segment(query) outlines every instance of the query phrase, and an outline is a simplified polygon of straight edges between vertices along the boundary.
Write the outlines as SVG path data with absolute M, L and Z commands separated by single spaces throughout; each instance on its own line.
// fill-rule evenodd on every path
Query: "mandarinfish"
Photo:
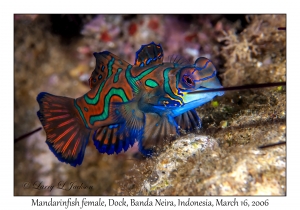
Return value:
M 146 156 L 151 156 L 154 151 L 163 146 L 165 141 L 171 140 L 179 134 L 179 127 L 187 131 L 201 127 L 201 121 L 194 109 L 210 101 L 215 97 L 223 95 L 223 91 L 217 92 L 188 94 L 188 92 L 218 88 L 222 87 L 216 75 L 216 69 L 209 59 L 202 57 L 198 58 L 193 65 L 172 57 L 169 62 L 163 62 L 163 51 L 161 45 L 153 42 L 143 46 L 137 51 L 134 66 L 107 51 L 94 54 L 96 61 L 96 66 L 89 80 L 91 90 L 81 97 L 76 99 L 53 95 L 43 92 L 37 96 L 40 109 L 37 114 L 46 132 L 47 137 L 46 142 L 51 150 L 60 161 L 68 163 L 73 166 L 80 165 L 83 161 L 85 149 L 90 138 L 100 153 L 115 154 L 125 151 L 138 140 L 140 153 Z

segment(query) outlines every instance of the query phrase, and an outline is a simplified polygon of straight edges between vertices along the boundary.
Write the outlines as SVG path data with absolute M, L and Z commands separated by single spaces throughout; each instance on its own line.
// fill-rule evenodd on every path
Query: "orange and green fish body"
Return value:
M 197 59 L 194 64 L 188 64 L 175 59 L 163 63 L 163 48 L 153 42 L 147 45 L 143 45 L 137 52 L 134 66 L 106 51 L 93 54 L 96 58 L 96 66 L 89 80 L 91 90 L 80 98 L 74 99 L 44 93 L 40 93 L 37 98 L 40 105 L 39 118 L 46 132 L 47 138 L 46 142 L 51 150 L 57 157 L 61 161 L 68 163 L 73 166 L 80 165 L 83 160 L 85 148 L 89 140 L 93 140 L 98 152 L 110 154 L 119 153 L 123 150 L 125 151 L 138 140 L 139 150 L 146 156 L 151 156 L 156 149 L 163 146 L 165 140 L 170 140 L 179 134 L 178 128 L 189 130 L 201 127 L 201 122 L 194 108 L 210 101 L 217 95 L 223 95 L 223 92 L 218 92 L 191 94 L 186 94 L 189 92 L 222 87 L 216 76 L 216 70 L 210 60 L 202 57 Z

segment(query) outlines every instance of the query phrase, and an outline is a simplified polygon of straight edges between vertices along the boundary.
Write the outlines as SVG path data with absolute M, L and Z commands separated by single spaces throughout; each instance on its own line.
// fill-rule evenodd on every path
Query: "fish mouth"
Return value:
M 193 102 L 199 102 L 199 106 L 203 104 L 204 103 L 211 101 L 215 96 L 222 96 L 224 93 L 224 91 L 219 91 L 215 92 L 207 92 L 203 93 L 199 92 L 195 92 L 194 94 L 188 94 L 187 92 L 183 95 L 183 99 L 185 105 L 186 104 Z M 197 89 L 197 91 L 206 90 L 211 90 L 211 88 L 199 88 L 201 89 Z M 193 92 L 195 91 L 190 91 Z
M 213 100 L 214 97 L 218 96 L 222 96 L 224 93 L 224 91 L 210 92 L 200 93 L 197 91 L 206 90 L 210 90 L 215 88 L 210 88 L 200 87 L 195 90 L 188 90 L 182 91 L 183 97 L 184 105 L 180 106 L 173 110 L 172 111 L 173 116 L 175 117 L 183 113 L 192 109 L 194 109 L 201 106 L 210 101 Z M 190 92 L 196 92 L 193 94 L 189 94 L 187 93 L 192 93 Z M 215 87 L 218 88 L 222 88 L 222 86 L 218 86 L 220 87 Z
M 201 91 L 207 90 L 211 90 L 216 89 L 223 88 L 223 86 L 219 86 L 215 88 L 210 88 L 202 86 L 199 87 L 199 88 L 192 90 L 187 90 L 189 89 L 184 90 L 179 88 L 179 92 L 182 93 L 184 94 L 182 95 L 186 95 L 186 94 L 188 95 L 190 93 L 197 92 L 194 94 L 190 94 L 193 95 L 195 95 L 196 94 L 196 95 L 201 96 L 201 95 L 204 96 L 206 95 L 203 95 L 207 93 L 201 93 Z M 224 95 L 224 91 L 217 91 L 215 92 L 210 92 L 213 93 L 215 95 L 220 96 Z M 200 94 L 197 94 L 198 92 Z

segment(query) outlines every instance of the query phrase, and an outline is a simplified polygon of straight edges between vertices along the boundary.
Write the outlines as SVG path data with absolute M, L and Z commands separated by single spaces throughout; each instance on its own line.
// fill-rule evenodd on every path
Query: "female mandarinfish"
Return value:
M 170 140 L 179 133 L 178 127 L 185 130 L 190 130 L 201 127 L 201 122 L 194 108 L 211 101 L 214 97 L 223 95 L 222 91 L 218 92 L 187 94 L 194 91 L 218 88 L 222 87 L 216 75 L 216 70 L 211 61 L 203 57 L 198 58 L 193 65 L 173 59 L 168 62 L 163 62 L 163 51 L 161 45 L 153 42 L 143 46 L 137 51 L 134 66 L 107 51 L 94 54 L 96 61 L 96 66 L 89 80 L 91 90 L 81 97 L 76 99 L 53 95 L 43 92 L 36 97 L 41 109 L 37 113 L 46 133 L 47 137 L 46 142 L 51 150 L 60 161 L 68 163 L 73 166 L 82 164 L 86 145 L 91 138 L 99 152 L 110 154 L 119 153 L 123 150 L 125 151 L 138 140 L 140 152 L 146 156 L 151 156 L 156 149 L 162 147 L 165 140 Z

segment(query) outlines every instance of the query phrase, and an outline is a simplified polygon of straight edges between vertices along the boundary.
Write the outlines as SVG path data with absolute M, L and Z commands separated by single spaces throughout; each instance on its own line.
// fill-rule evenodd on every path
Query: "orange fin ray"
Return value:
M 40 106 L 40 109 L 37 114 L 46 132 L 47 137 L 46 142 L 51 150 L 60 161 L 65 162 L 73 166 L 80 165 L 83 161 L 85 149 L 88 141 L 90 137 L 91 130 L 86 128 L 83 123 L 78 114 L 74 106 L 74 99 L 58 96 L 56 96 L 43 92 L 38 95 L 37 100 Z

